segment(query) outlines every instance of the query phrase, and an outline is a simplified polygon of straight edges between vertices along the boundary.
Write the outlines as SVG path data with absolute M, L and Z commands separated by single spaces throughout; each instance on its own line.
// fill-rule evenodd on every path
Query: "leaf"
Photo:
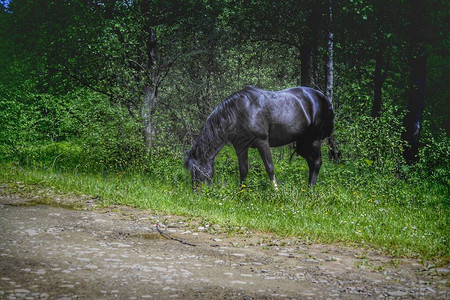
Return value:
M 368 159 L 365 159 L 365 163 L 369 166 L 372 166 L 373 165 L 373 161 Z

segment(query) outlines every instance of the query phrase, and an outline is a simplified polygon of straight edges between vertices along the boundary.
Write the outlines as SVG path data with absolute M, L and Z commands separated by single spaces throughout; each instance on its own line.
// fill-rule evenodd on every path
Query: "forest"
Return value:
M 11 0 L 0 3 L 0 182 L 21 181 L 56 187 L 65 192 L 79 192 L 97 195 L 105 204 L 120 203 L 148 209 L 198 217 L 234 228 L 241 226 L 320 241 L 366 244 L 400 255 L 449 258 L 450 177 L 450 111 L 449 2 L 442 0 L 327 0 L 239 0 L 33 0 L 25 1 Z M 273 192 L 257 152 L 250 152 L 250 171 L 247 190 L 239 187 L 237 159 L 232 147 L 225 147 L 216 159 L 216 178 L 198 194 L 191 191 L 189 173 L 183 166 L 185 149 L 190 147 L 210 113 L 223 99 L 248 85 L 274 91 L 296 86 L 309 86 L 324 92 L 332 101 L 336 116 L 333 137 L 323 143 L 324 163 L 316 187 L 307 188 L 307 164 L 299 157 L 289 162 L 292 147 L 272 148 L 280 191 Z

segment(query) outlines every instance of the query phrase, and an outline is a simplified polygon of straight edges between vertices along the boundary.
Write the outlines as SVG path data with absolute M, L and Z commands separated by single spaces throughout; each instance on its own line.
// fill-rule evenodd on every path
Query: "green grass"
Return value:
M 88 172 L 62 171 L 52 162 L 52 168 L 21 167 L 10 163 L 0 165 L 0 182 L 16 181 L 43 186 L 53 186 L 60 192 L 88 194 L 102 199 L 104 205 L 121 204 L 173 214 L 198 217 L 205 222 L 219 224 L 224 228 L 245 227 L 254 230 L 270 232 L 283 236 L 294 236 L 304 240 L 326 243 L 339 243 L 373 248 L 397 257 L 414 257 L 449 261 L 450 205 L 449 187 L 429 182 L 409 183 L 390 174 L 381 174 L 375 170 L 351 164 L 335 164 L 325 161 L 319 177 L 319 185 L 310 189 L 307 185 L 307 166 L 299 157 L 290 165 L 282 151 L 275 151 L 276 171 L 280 192 L 274 192 L 268 181 L 259 158 L 255 152 L 251 152 L 249 181 L 246 190 L 238 187 L 237 161 L 230 149 L 225 149 L 216 160 L 216 181 L 210 186 L 205 186 L 200 193 L 191 192 L 189 173 L 182 168 L 182 161 L 173 158 L 153 157 L 153 168 L 145 174 L 134 171 L 94 174 Z

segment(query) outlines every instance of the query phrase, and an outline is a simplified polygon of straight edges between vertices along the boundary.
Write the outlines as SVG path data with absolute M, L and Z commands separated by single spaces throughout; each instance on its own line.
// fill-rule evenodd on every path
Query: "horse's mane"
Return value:
M 195 158 L 200 159 L 206 159 L 208 155 L 211 151 L 216 149 L 228 141 L 229 132 L 227 130 L 230 126 L 236 122 L 238 108 L 237 101 L 243 97 L 249 97 L 252 91 L 256 91 L 259 89 L 249 86 L 239 91 L 234 93 L 223 100 L 214 110 L 207 119 L 205 124 L 196 140 L 192 150 Z

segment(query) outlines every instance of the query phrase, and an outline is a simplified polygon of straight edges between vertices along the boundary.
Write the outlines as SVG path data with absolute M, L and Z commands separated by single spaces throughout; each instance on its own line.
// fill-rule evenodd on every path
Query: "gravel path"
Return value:
M 95 200 L 84 197 L 73 199 L 56 198 L 51 206 L 38 204 L 39 195 L 29 198 L 8 192 L 6 186 L 0 186 L 0 299 L 171 299 L 330 299 L 393 298 L 450 299 L 449 276 L 448 266 L 438 267 L 423 264 L 411 259 L 395 259 L 377 254 L 367 250 L 349 248 L 336 245 L 311 245 L 295 239 L 279 239 L 268 234 L 250 232 L 239 229 L 233 234 L 227 233 L 216 225 L 202 226 L 196 221 L 174 216 L 154 215 L 148 212 L 120 206 L 105 208 L 96 207 Z M 166 238 L 156 230 L 156 223 L 163 223 L 160 227 L 165 233 L 196 246 L 188 245 Z M 60 208 L 65 205 L 75 203 L 78 209 Z

